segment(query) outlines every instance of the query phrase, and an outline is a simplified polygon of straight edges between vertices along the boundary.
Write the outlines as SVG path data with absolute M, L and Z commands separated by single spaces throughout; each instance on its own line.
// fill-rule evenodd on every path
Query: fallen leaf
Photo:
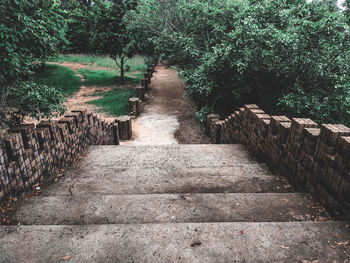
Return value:
M 69 255 L 64 257 L 60 260 L 66 260 L 64 261 L 69 260 L 72 258 L 72 257 L 73 256 Z
M 341 245 L 346 246 L 349 244 L 349 241 L 344 241 L 346 242 L 338 242 L 337 244 L 341 246 Z
M 241 231 L 239 231 L 238 235 L 242 236 L 244 232 L 242 229 Z
M 291 216 L 295 219 L 301 221 L 305 220 L 305 219 L 302 215 L 298 215 L 296 216 Z
M 330 247 L 334 249 L 337 247 L 333 245 Z
M 321 222 L 329 220 L 327 219 L 329 218 L 320 216 L 315 220 L 317 221 L 321 221 Z
M 342 237 L 336 234 L 332 234 L 333 237 L 340 239 Z

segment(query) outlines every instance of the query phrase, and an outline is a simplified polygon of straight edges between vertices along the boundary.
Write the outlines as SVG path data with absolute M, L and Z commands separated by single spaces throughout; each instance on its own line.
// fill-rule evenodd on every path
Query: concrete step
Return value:
M 106 263 L 125 262 L 143 263 L 148 262 L 210 263 L 243 262 L 249 263 L 264 262 L 346 262 L 349 258 L 349 248 L 346 244 L 350 239 L 349 223 L 343 222 L 286 222 L 284 223 L 197 223 L 163 224 L 113 225 L 63 226 L 8 226 L 0 227 L 0 262 L 31 263 L 62 262 L 63 257 L 71 258 L 68 262 L 102 262 Z
M 91 151 L 85 159 L 86 167 L 97 169 L 107 167 L 163 167 L 174 170 L 186 167 L 227 167 L 248 164 L 258 164 L 255 159 L 243 146 L 238 144 L 226 145 L 213 145 L 208 144 L 204 145 L 189 145 L 143 146 L 93 146 Z
M 18 203 L 18 208 L 12 218 L 14 224 L 35 225 L 106 224 L 160 223 L 191 222 L 257 222 L 310 221 L 320 218 L 324 219 L 327 215 L 324 210 L 307 195 L 298 193 L 269 193 L 265 194 L 180 194 L 110 195 L 98 196 L 94 195 L 80 196 L 51 196 L 31 198 Z
M 203 168 L 190 168 L 178 170 L 155 168 L 115 168 L 93 169 L 86 169 L 85 160 L 75 169 L 69 172 L 57 182 L 43 189 L 43 195 L 47 196 L 54 195 L 75 195 L 94 194 L 105 195 L 128 194 L 141 194 L 182 193 L 223 193 L 227 192 L 231 193 L 280 192 L 292 192 L 293 188 L 285 178 L 271 175 L 266 167 L 262 165 L 258 165 L 218 168 L 213 167 Z

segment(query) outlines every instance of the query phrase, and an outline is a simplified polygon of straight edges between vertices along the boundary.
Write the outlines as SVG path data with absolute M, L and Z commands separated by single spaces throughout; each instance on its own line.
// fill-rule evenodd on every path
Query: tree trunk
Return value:
M 124 85 L 125 83 L 124 70 L 124 66 L 125 60 L 123 54 L 120 58 L 120 70 L 121 84 Z

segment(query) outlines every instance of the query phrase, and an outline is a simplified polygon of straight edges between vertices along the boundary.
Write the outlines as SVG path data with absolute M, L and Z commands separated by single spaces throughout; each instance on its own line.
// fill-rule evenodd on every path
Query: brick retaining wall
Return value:
M 119 141 L 118 124 L 110 124 L 98 119 L 95 115 L 86 113 L 86 111 L 74 111 L 66 115 L 58 121 L 48 122 L 43 122 L 36 127 L 31 124 L 24 124 L 11 128 L 8 134 L 0 137 L 0 201 L 9 196 L 14 196 L 31 189 L 34 184 L 43 178 L 49 178 L 53 176 L 62 169 L 72 164 L 80 154 L 91 145 L 107 145 L 118 144 Z
M 310 119 L 302 118 L 295 118 L 291 120 L 284 116 L 270 116 L 254 104 L 249 104 L 222 120 L 212 115 L 208 116 L 207 129 L 213 143 L 243 143 L 251 153 L 261 160 L 269 164 L 270 169 L 276 174 L 287 177 L 296 190 L 311 192 L 320 203 L 334 216 L 339 219 L 350 219 L 350 129 L 343 125 L 323 124 L 319 126 Z

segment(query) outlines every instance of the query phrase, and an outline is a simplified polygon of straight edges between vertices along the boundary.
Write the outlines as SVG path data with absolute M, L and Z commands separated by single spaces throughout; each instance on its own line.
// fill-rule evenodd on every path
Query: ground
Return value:
M 133 122 L 133 126 L 134 140 L 122 143 L 128 145 L 143 145 L 152 144 L 156 145 L 165 144 L 202 144 L 209 143 L 209 139 L 204 132 L 195 116 L 196 108 L 193 102 L 185 98 L 185 83 L 179 78 L 175 69 L 170 69 L 168 64 L 160 64 L 157 68 L 151 83 L 149 92 L 147 94 L 142 115 Z
M 204 133 L 199 122 L 195 116 L 196 108 L 195 103 L 185 97 L 185 83 L 179 78 L 175 69 L 171 69 L 166 63 L 159 65 L 156 69 L 149 91 L 143 104 L 143 112 L 140 117 L 133 121 L 133 140 L 121 143 L 127 145 L 140 145 L 153 143 L 154 144 L 197 144 L 210 143 L 209 139 Z M 79 109 L 84 109 L 96 113 L 99 117 L 111 122 L 115 120 L 115 116 L 102 111 L 98 106 L 88 103 L 102 97 L 100 96 L 92 96 L 93 94 L 110 91 L 117 88 L 133 88 L 136 84 L 130 83 L 126 85 L 110 86 L 87 86 L 83 85 L 77 93 L 67 99 L 65 103 L 68 111 Z M 74 70 L 81 79 L 83 84 L 86 80 L 81 72 L 82 69 L 113 71 L 115 69 L 108 67 L 104 67 L 74 62 L 54 62 Z

